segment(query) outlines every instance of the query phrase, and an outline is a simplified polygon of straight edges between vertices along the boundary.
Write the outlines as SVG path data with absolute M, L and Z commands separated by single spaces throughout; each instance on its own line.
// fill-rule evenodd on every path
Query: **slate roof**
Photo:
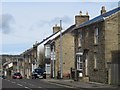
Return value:
M 105 14 L 100 15 L 84 23 L 80 25 L 76 28 L 75 29 L 83 27 L 94 23 L 104 21 L 105 18 L 112 15 L 112 14 L 116 14 L 115 13 L 120 11 L 120 7 L 118 7 L 114 9 L 105 13 Z
M 55 33 L 54 33 L 46 38 L 47 39 L 43 39 L 41 42 L 37 43 L 37 46 L 41 44 L 50 38 L 54 36 L 58 33 L 59 33 L 59 31 Z
M 62 35 L 65 34 L 65 33 L 71 31 L 69 30 L 73 30 L 74 27 L 75 29 L 75 25 L 76 24 L 70 26 L 70 27 L 65 30 L 63 30 L 61 31 Z M 55 38 L 49 39 L 50 40 L 45 43 L 45 44 L 53 42 L 52 41 L 52 40 L 57 38 L 60 37 L 60 32 L 59 32 L 53 37 Z

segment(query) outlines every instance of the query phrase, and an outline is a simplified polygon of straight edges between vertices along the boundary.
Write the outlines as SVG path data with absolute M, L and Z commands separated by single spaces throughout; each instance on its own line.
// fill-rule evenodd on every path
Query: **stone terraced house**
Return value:
M 76 60 L 75 58 L 76 64 L 77 72 L 83 75 L 80 79 L 80 80 L 87 81 L 97 82 L 104 83 L 120 85 L 120 46 L 120 7 L 114 9 L 110 11 L 106 12 L 105 7 L 103 6 L 101 11 L 101 15 L 98 16 L 86 22 L 81 24 L 75 28 L 75 29 L 71 32 L 75 34 L 75 46 Z M 81 65 L 81 69 L 80 70 L 78 69 L 79 65 Z M 82 64 L 79 64 L 80 63 Z

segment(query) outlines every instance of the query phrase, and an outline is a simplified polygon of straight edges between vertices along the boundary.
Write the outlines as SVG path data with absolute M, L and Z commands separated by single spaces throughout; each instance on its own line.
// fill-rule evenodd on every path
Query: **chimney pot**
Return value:
M 102 14 L 106 13 L 105 6 L 102 6 L 101 13 Z
M 82 15 L 82 11 L 80 11 L 80 15 Z
M 102 6 L 102 10 L 105 10 L 105 6 Z
M 88 12 L 86 12 L 87 17 L 88 16 Z
M 57 24 L 55 24 L 55 27 L 57 27 Z

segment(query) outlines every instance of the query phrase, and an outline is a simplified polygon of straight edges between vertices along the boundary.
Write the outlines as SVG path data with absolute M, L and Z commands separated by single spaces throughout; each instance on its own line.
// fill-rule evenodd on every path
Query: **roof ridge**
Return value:
M 118 7 L 116 8 L 111 10 L 101 15 L 97 16 L 92 19 L 81 24 L 80 24 L 78 28 L 85 27 L 83 26 L 89 25 L 93 23 L 103 21 L 105 17 L 107 17 L 119 11 L 120 11 L 120 7 Z M 77 29 L 77 28 L 76 27 L 76 29 Z

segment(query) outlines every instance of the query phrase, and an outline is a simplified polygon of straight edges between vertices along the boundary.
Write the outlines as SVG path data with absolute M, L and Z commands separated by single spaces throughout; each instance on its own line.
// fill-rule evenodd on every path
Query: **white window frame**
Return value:
M 97 53 L 94 53 L 94 69 L 97 69 L 98 68 L 97 59 Z
M 78 46 L 81 47 L 82 45 L 82 41 L 83 37 L 82 32 L 79 34 L 78 41 Z
M 82 69 L 83 71 L 83 62 L 81 58 L 81 55 L 77 55 L 77 70 L 81 71 Z
M 47 74 L 51 74 L 51 64 L 45 64 L 46 75 Z
M 88 73 L 88 53 L 86 54 L 85 65 L 85 74 L 87 77 Z
M 97 28 L 95 28 L 94 35 L 94 44 L 98 44 L 99 31 L 99 29 Z
M 31 58 L 29 56 L 28 60 L 30 64 L 31 62 Z
M 45 48 L 45 56 L 46 58 L 50 58 L 51 56 L 51 50 L 50 45 L 46 45 Z

